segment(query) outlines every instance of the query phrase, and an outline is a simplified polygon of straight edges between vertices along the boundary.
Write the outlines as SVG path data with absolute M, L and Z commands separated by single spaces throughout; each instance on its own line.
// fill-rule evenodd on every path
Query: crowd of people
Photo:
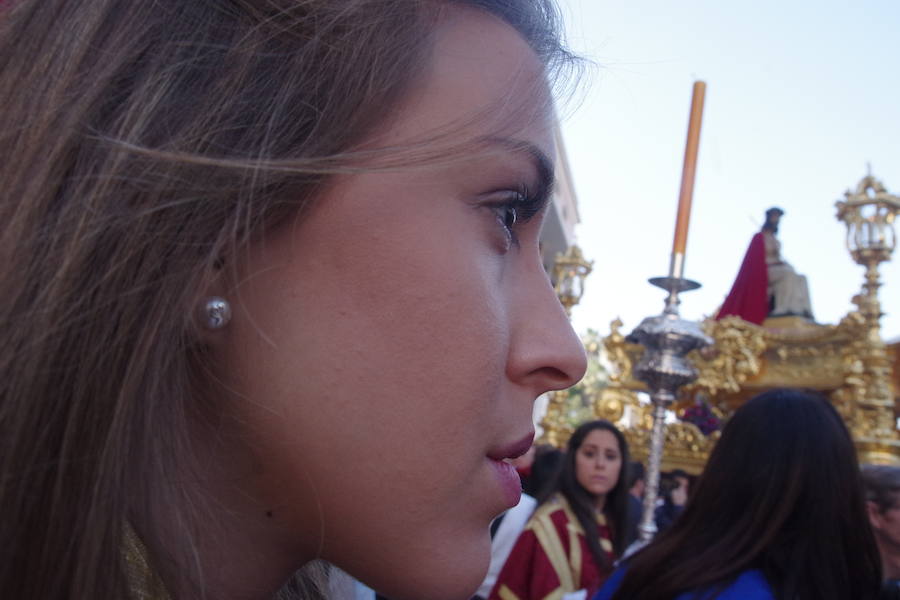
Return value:
M 642 479 L 621 432 L 608 421 L 588 421 L 574 432 L 564 452 L 537 448 L 533 463 L 523 459 L 533 442 L 532 405 L 541 393 L 572 387 L 586 372 L 586 355 L 547 277 L 541 257 L 541 229 L 552 195 L 556 149 L 555 97 L 581 63 L 565 49 L 554 0 L 0 0 L 0 290 L 0 596 L 22 600 L 255 600 L 336 598 L 338 583 L 397 600 L 538 600 L 685 600 L 690 599 L 867 600 L 896 593 L 900 566 L 900 487 L 893 469 L 859 469 L 849 433 L 828 401 L 814 395 L 779 389 L 752 399 L 730 418 L 701 478 L 671 472 L 655 516 L 660 532 L 650 545 L 622 559 L 637 534 Z
M 572 435 L 559 469 L 539 499 L 539 504 L 515 542 L 493 586 L 488 600 L 512 598 L 544 598 L 567 591 L 584 590 L 591 594 L 598 589 L 606 574 L 612 567 L 616 556 L 625 551 L 627 530 L 624 526 L 628 508 L 625 475 L 628 459 L 627 443 L 620 431 L 607 421 L 592 421 L 580 426 Z
M 636 538 L 645 470 L 640 463 L 628 463 L 628 448 L 622 435 L 607 421 L 583 423 L 571 436 L 561 467 L 550 480 L 495 580 L 490 580 L 489 600 L 531 600 L 551 598 L 610 600 L 793 599 L 896 598 L 900 543 L 900 467 L 858 465 L 853 443 L 839 415 L 825 398 L 809 392 L 781 389 L 761 394 L 740 407 L 727 423 L 702 475 L 697 479 L 679 469 L 665 474 L 660 484 L 661 497 L 654 516 L 659 531 L 650 544 L 621 559 L 628 544 Z

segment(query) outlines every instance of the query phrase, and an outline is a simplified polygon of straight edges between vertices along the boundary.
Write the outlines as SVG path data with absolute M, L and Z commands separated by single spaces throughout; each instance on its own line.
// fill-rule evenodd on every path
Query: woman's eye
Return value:
M 489 204 L 506 237 L 507 244 L 518 245 L 518 239 L 516 232 L 523 224 L 528 222 L 542 210 L 548 199 L 546 194 L 538 196 L 531 195 L 524 184 L 518 189 L 501 192 L 502 196 Z
M 504 251 L 508 250 L 510 246 L 518 244 L 518 238 L 516 232 L 516 226 L 520 219 L 520 212 L 517 204 L 517 200 L 507 200 L 496 204 L 491 207 L 503 236 L 503 243 Z
M 505 227 L 511 231 L 514 227 L 518 218 L 518 209 L 511 203 L 500 208 L 500 215 L 501 221 Z
M 520 221 L 524 221 L 522 212 L 523 208 L 527 202 L 527 198 L 520 192 L 512 192 L 505 198 L 494 206 L 494 210 L 497 219 L 508 239 L 508 241 L 514 244 L 518 242 L 516 234 L 517 225 Z

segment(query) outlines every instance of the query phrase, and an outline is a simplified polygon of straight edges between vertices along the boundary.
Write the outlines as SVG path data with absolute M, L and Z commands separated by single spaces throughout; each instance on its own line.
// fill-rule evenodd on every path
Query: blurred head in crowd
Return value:
M 544 499 L 553 491 L 564 457 L 564 452 L 550 445 L 543 445 L 536 448 L 530 474 L 524 492 L 538 499 Z
M 874 538 L 868 524 L 854 445 L 837 411 L 820 395 L 793 390 L 774 390 L 755 397 L 739 408 L 727 423 L 681 517 L 646 548 L 632 558 L 615 600 L 668 600 L 690 590 L 725 585 L 747 569 L 760 569 L 778 598 L 814 600 L 873 599 L 879 590 L 880 564 Z
M 600 509 L 606 516 L 612 528 L 614 553 L 619 556 L 624 550 L 626 533 L 627 496 L 628 492 L 624 465 L 628 465 L 628 447 L 623 435 L 613 424 L 603 420 L 586 422 L 578 427 L 569 440 L 558 481 L 558 489 L 566 496 L 585 532 L 586 538 L 598 564 L 602 566 L 607 562 L 606 554 L 599 549 L 595 512 Z
M 636 461 L 631 461 L 628 465 L 628 488 L 631 495 L 637 498 L 642 498 L 645 490 L 645 469 L 643 463 Z
M 900 467 L 881 465 L 865 465 L 862 470 L 862 475 L 866 498 L 868 515 L 882 558 L 882 563 L 885 578 L 896 579 L 900 578 Z

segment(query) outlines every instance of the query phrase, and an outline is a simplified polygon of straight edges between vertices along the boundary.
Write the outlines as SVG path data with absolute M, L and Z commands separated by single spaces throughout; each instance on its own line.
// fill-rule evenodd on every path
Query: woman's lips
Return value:
M 519 503 L 522 491 L 520 478 L 515 468 L 506 460 L 518 457 L 526 453 L 532 445 L 534 437 L 533 429 L 518 441 L 492 449 L 488 452 L 487 457 L 493 468 L 498 481 L 503 492 L 506 508 L 512 508 Z
M 491 450 L 487 455 L 491 460 L 499 460 L 516 458 L 526 453 L 533 443 L 534 437 L 534 431 L 532 430 L 521 439 L 513 443 L 497 448 Z
M 505 508 L 511 508 L 517 505 L 521 498 L 522 491 L 520 478 L 515 468 L 509 463 L 504 460 L 489 459 L 504 495 Z

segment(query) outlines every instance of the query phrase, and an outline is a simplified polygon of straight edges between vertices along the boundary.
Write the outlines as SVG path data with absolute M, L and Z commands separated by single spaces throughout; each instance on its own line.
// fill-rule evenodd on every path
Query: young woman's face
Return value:
M 595 429 L 588 434 L 576 452 L 575 464 L 576 470 L 576 479 L 581 486 L 590 493 L 598 497 L 605 497 L 615 486 L 619 479 L 622 463 L 622 454 L 616 437 L 611 431 L 600 429 Z
M 542 68 L 532 51 L 511 28 L 482 13 L 459 10 L 448 16 L 437 32 L 431 65 L 378 144 L 403 144 L 451 124 L 467 123 L 466 136 L 490 139 L 491 150 L 440 165 L 338 177 L 311 209 L 252 248 L 237 288 L 229 291 L 235 314 L 224 335 L 217 375 L 232 392 L 230 402 L 252 460 L 252 472 L 241 482 L 267 515 L 259 525 L 273 544 L 297 557 L 322 556 L 392 597 L 433 599 L 466 597 L 477 587 L 489 562 L 489 521 L 517 501 L 518 493 L 509 489 L 509 474 L 496 459 L 527 451 L 532 439 L 532 401 L 542 392 L 571 386 L 584 374 L 585 357 L 542 267 L 538 243 L 544 212 L 538 200 L 522 196 L 544 193 L 554 160 L 553 123 L 546 112 Z M 508 113 L 525 107 L 529 118 Z

